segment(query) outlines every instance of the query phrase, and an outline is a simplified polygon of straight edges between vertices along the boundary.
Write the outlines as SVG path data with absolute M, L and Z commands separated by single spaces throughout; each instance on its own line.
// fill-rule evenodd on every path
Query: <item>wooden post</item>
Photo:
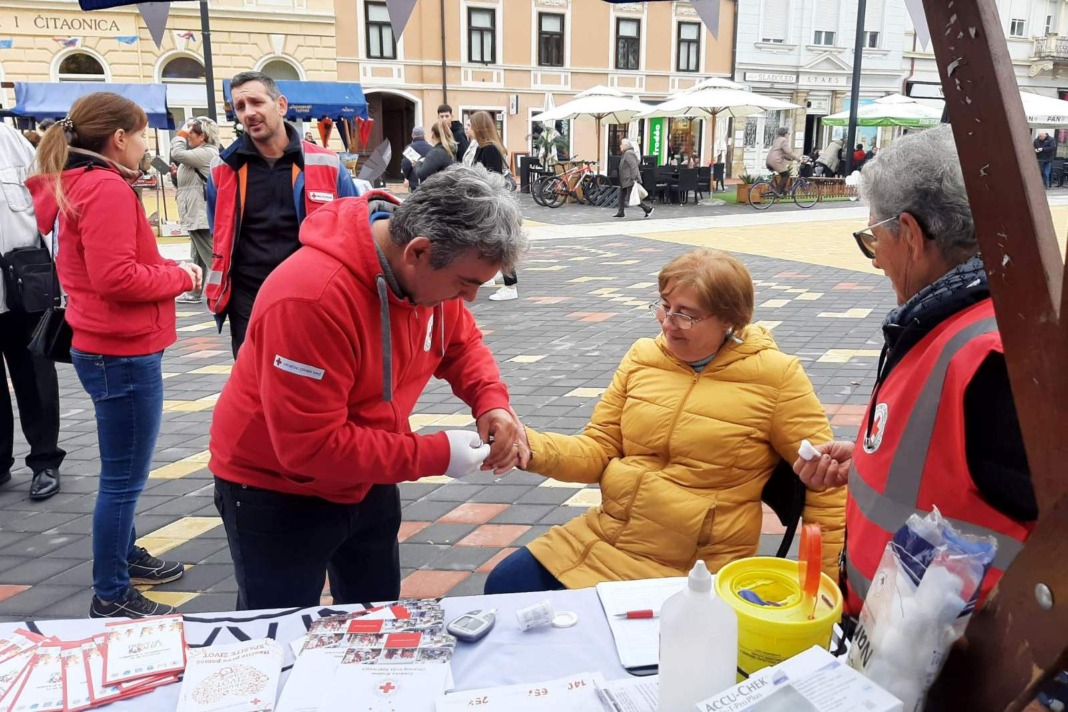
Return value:
M 952 652 L 929 697 L 929 710 L 1020 710 L 1033 698 L 1037 686 L 1068 664 L 1068 369 L 1068 293 L 1064 291 L 1065 267 L 1057 242 L 1010 57 L 994 0 L 923 0 L 935 55 L 992 294 L 1039 510 L 1039 520 L 1025 547 L 981 609 L 975 613 L 965 635 Z

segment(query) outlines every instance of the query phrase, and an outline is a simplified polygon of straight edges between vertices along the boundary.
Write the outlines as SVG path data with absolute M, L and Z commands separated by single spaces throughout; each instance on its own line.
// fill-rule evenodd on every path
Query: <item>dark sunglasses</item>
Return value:
M 874 249 L 877 239 L 871 229 L 900 219 L 900 213 L 899 215 L 885 219 L 873 224 L 862 230 L 854 232 L 852 234 L 860 250 L 865 257 L 869 259 L 875 259 L 875 253 Z M 934 239 L 924 222 L 913 213 L 909 213 L 916 222 L 925 238 L 930 240 Z

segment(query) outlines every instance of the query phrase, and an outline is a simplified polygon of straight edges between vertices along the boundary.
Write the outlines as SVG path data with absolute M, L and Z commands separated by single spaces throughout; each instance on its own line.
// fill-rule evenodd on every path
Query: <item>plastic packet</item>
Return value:
M 888 543 L 865 600 L 848 659 L 850 665 L 903 701 L 905 712 L 922 712 L 927 691 L 939 673 L 951 646 L 963 633 L 975 605 L 982 581 L 996 553 L 996 539 L 962 534 L 944 519 L 937 508 L 925 517 L 913 514 Z

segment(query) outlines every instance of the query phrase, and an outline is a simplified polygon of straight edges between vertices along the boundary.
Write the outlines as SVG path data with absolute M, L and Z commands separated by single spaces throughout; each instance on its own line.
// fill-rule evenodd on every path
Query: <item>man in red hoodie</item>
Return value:
M 245 343 L 215 409 L 210 446 L 216 505 L 225 525 L 239 589 L 238 609 L 318 605 L 327 572 L 335 603 L 390 600 L 400 595 L 398 535 L 401 513 L 397 483 L 435 475 L 459 476 L 478 469 L 508 470 L 517 446 L 518 427 L 496 364 L 463 300 L 473 301 L 479 287 L 499 270 L 512 267 L 526 247 L 519 207 L 501 177 L 480 167 L 455 166 L 433 177 L 401 205 L 386 192 L 337 200 L 309 216 L 300 229 L 301 248 L 270 274 L 257 297 Z M 407 419 L 431 376 L 449 381 L 455 393 L 470 406 L 478 428 L 423 435 L 411 432 Z

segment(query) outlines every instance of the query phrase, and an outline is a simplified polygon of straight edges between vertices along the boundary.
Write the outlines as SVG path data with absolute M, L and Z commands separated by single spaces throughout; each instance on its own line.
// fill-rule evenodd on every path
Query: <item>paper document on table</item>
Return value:
M 601 673 L 587 672 L 544 682 L 454 692 L 439 697 L 436 704 L 436 712 L 461 712 L 475 707 L 484 712 L 535 712 L 549 709 L 553 712 L 588 712 L 601 709 L 598 690 L 605 682 Z
M 659 611 L 666 600 L 686 586 L 686 576 L 668 578 L 618 582 L 605 582 L 597 584 L 596 589 L 613 635 L 620 662 L 627 669 L 656 666 L 659 660 Z M 620 614 L 638 610 L 652 610 L 657 617 L 642 619 L 629 619 Z
M 610 681 L 602 683 L 598 686 L 598 691 L 605 709 L 611 712 L 657 712 L 659 708 L 659 680 L 658 675 L 646 677 L 641 677 Z

